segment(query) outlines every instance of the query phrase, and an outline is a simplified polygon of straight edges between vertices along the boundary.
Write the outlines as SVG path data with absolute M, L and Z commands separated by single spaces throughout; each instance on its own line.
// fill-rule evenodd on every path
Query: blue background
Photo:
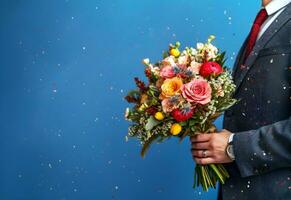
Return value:
M 0 64 L 1 68 L 0 79 L 1 96 L 0 101 L 0 153 L 0 199 L 61 199 L 136 200 L 158 199 L 162 200 L 215 199 L 217 191 L 213 190 L 207 193 L 192 189 L 194 163 L 191 158 L 189 141 L 185 140 L 180 146 L 177 140 L 173 139 L 165 143 L 153 146 L 144 160 L 139 157 L 140 146 L 136 140 L 125 141 L 128 123 L 123 119 L 124 109 L 129 105 L 122 99 L 126 92 L 134 87 L 132 76 L 144 77 L 141 59 L 148 56 L 153 62 L 161 58 L 161 52 L 166 49 L 169 43 L 178 40 L 185 46 L 195 45 L 199 41 L 204 42 L 211 33 L 217 36 L 216 45 L 228 52 L 228 65 L 232 66 L 236 54 L 250 28 L 253 19 L 260 6 L 260 1 L 249 1 L 227 0 L 222 1 L 204 0 L 139 0 L 82 0 L 0 0 Z M 217 123 L 221 128 L 221 118 Z

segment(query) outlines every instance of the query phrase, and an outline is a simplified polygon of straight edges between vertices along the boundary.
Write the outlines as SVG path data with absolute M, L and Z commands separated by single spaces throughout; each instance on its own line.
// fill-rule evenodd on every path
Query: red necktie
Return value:
M 246 51 L 244 59 L 244 63 L 245 62 L 248 56 L 249 56 L 253 49 L 255 45 L 258 35 L 260 31 L 260 29 L 262 25 L 268 17 L 268 15 L 266 9 L 261 9 L 259 13 L 257 15 L 250 32 L 248 42 L 246 47 Z

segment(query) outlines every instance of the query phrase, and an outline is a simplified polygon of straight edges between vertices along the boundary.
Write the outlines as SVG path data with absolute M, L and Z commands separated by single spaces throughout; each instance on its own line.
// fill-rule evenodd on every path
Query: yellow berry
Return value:
M 179 57 L 180 56 L 180 52 L 179 49 L 175 48 L 171 48 L 173 49 L 170 49 L 170 54 L 175 57 Z
M 164 114 L 161 112 L 156 112 L 155 114 L 155 118 L 158 120 L 163 120 L 164 118 Z
M 181 132 L 182 128 L 180 124 L 176 123 L 171 126 L 171 131 L 172 135 L 177 135 Z

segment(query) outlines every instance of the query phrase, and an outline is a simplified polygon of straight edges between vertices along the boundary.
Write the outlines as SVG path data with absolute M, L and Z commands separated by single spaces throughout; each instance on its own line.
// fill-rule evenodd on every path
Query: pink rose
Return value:
M 175 73 L 173 67 L 169 66 L 165 66 L 167 67 L 163 67 L 160 72 L 160 76 L 163 78 L 171 78 L 175 76 Z
M 212 89 L 208 82 L 204 79 L 200 78 L 198 79 L 194 79 L 190 82 L 182 86 L 182 94 L 183 96 L 188 102 L 201 104 L 204 105 L 210 102 Z

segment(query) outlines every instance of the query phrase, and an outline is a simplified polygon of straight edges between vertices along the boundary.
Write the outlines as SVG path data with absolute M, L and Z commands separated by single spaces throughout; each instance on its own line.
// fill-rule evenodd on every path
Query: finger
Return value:
M 198 143 L 192 143 L 192 149 L 199 150 L 205 150 L 209 149 L 209 142 L 200 142 Z
M 204 150 L 199 150 L 191 149 L 192 155 L 193 157 L 198 158 L 205 158 L 204 155 Z M 212 156 L 212 152 L 207 150 L 206 151 L 206 157 L 211 157 Z
M 193 135 L 189 137 L 191 142 L 197 141 L 196 140 L 196 138 L 198 134 L 202 134 L 204 133 L 196 132 L 195 135 Z
M 194 142 L 206 142 L 210 140 L 211 136 L 211 134 L 207 134 L 203 133 L 205 134 L 197 134 L 191 137 L 191 141 Z
M 195 142 L 197 137 L 197 135 L 201 134 L 205 134 L 204 133 L 196 132 L 195 135 L 193 135 L 189 137 L 191 142 Z
M 196 165 L 197 164 L 204 165 L 216 163 L 214 158 L 210 157 L 206 157 L 208 158 L 195 158 Z

